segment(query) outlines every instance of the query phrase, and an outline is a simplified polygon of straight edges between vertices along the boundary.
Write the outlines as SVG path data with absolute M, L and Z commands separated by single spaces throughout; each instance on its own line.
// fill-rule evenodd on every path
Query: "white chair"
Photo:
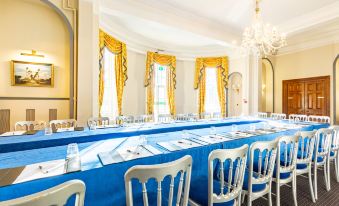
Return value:
M 233 205 L 241 205 L 241 196 L 246 166 L 248 149 L 248 145 L 243 145 L 242 147 L 234 149 L 218 149 L 213 151 L 209 154 L 208 163 L 208 179 L 204 177 L 200 178 L 193 182 L 191 182 L 191 187 L 192 189 L 190 193 L 190 205 L 199 205 L 204 206 L 206 205 L 211 206 L 215 203 L 223 203 L 233 201 L 236 203 Z M 218 180 L 215 179 L 214 176 L 215 169 L 217 169 L 218 175 Z M 219 167 L 215 167 L 216 161 Z
M 117 116 L 116 119 L 116 124 L 120 124 L 118 125 L 129 123 L 133 123 L 134 121 L 134 117 L 132 116 L 127 116 L 119 115 L 121 116 Z
M 250 206 L 252 205 L 252 201 L 267 194 L 268 194 L 268 201 L 270 206 L 272 206 L 272 181 L 276 158 L 277 148 L 278 144 L 278 140 L 271 141 L 261 142 L 256 142 L 251 145 L 250 152 L 250 159 L 247 179 L 245 174 L 245 181 L 247 180 L 248 184 L 246 186 L 246 182 L 244 182 L 243 190 L 243 194 L 247 196 L 247 205 Z
M 289 120 L 293 121 L 297 121 L 295 122 L 300 121 L 307 121 L 308 119 L 307 115 L 297 114 L 290 114 L 289 116 Z
M 312 115 L 308 116 L 308 121 L 313 122 L 325 123 L 329 123 L 330 125 L 330 117 L 326 116 L 319 116 Z
M 159 114 L 158 117 L 158 122 L 163 123 L 167 123 L 171 121 L 172 120 L 172 116 L 169 114 Z
M 60 128 L 67 128 L 76 127 L 77 123 L 75 119 L 66 119 L 64 120 L 53 120 L 49 122 L 50 125 L 50 129 L 51 127 L 53 131 L 55 131 Z
M 204 112 L 200 114 L 200 118 L 203 119 L 208 119 L 212 118 L 212 114 L 208 112 Z
M 271 113 L 271 116 L 270 117 L 275 120 L 282 120 L 286 119 L 286 114 L 280 113 Z
M 215 119 L 221 119 L 222 117 L 221 112 L 213 112 L 212 117 Z
M 193 120 L 194 121 L 199 119 L 199 115 L 195 113 L 189 113 L 188 115 L 187 113 L 188 120 L 192 120 L 191 121 Z
M 191 176 L 192 162 L 192 156 L 187 155 L 175 161 L 167 163 L 155 165 L 140 165 L 134 166 L 128 170 L 125 174 L 126 206 L 133 206 L 132 180 L 137 179 L 142 185 L 142 198 L 137 202 L 139 203 L 143 202 L 143 206 L 148 206 L 150 201 L 150 205 L 155 205 L 155 201 L 157 204 L 157 206 L 166 205 L 172 205 L 173 201 L 175 201 L 176 205 L 180 205 L 187 206 L 188 202 L 190 183 Z M 155 194 L 156 198 L 153 199 L 148 197 L 154 197 L 147 194 L 151 192 L 147 192 L 146 184 L 149 179 L 155 179 L 157 183 L 157 193 Z M 166 198 L 162 198 L 162 183 L 165 177 L 169 176 L 171 180 L 170 179 L 168 202 L 164 203 L 166 200 Z M 174 192 L 174 188 L 175 178 L 179 172 L 180 178 L 177 194 Z M 176 195 L 176 200 L 174 200 L 174 195 Z
M 267 113 L 263 112 L 258 112 L 257 115 L 258 118 L 267 118 L 268 114 L 267 116 Z
M 296 134 L 299 138 L 299 146 L 297 160 L 297 171 L 296 169 L 297 176 L 301 176 L 305 174 L 308 174 L 309 183 L 309 187 L 311 195 L 312 200 L 315 204 L 315 199 L 313 186 L 312 181 L 312 160 L 314 152 L 314 148 L 316 137 L 316 131 L 301 131 Z
M 188 117 L 188 115 L 184 114 L 176 114 L 175 119 L 179 121 L 185 121 L 189 120 Z
M 15 131 L 26 131 L 39 130 L 43 130 L 45 128 L 45 124 L 47 124 L 43 121 L 20 121 L 15 123 Z
M 322 167 L 324 171 L 324 180 L 327 191 L 331 190 L 330 189 L 329 182 L 329 173 L 330 175 L 329 168 L 329 156 L 332 138 L 332 134 L 333 130 L 331 129 L 319 129 L 316 134 L 316 140 L 314 156 L 314 173 L 313 171 L 314 179 L 314 187 L 315 197 L 316 201 L 318 199 L 317 184 L 318 180 L 317 179 L 317 173 L 318 169 Z
M 332 140 L 331 143 L 329 159 L 329 166 L 330 168 L 331 162 L 334 162 L 335 172 L 336 181 L 339 182 L 339 126 L 333 126 L 329 128 L 333 130 Z M 330 173 L 329 175 L 329 189 L 330 187 Z
M 292 191 L 293 195 L 294 205 L 297 206 L 297 196 L 296 173 L 296 168 L 298 149 L 298 142 L 299 136 L 283 136 L 278 138 L 279 142 L 277 151 L 277 155 L 276 168 L 273 180 L 276 184 L 276 206 L 280 206 L 280 186 L 287 184 L 292 182 Z
M 85 185 L 82 181 L 78 180 L 71 180 L 59 185 L 49 189 L 42 191 L 38 193 L 11 200 L 2 202 L 0 202 L 0 206 L 57 206 L 62 206 L 66 205 L 67 201 L 72 195 L 76 194 L 75 206 L 84 206 L 85 189 Z
M 142 123 L 151 122 L 152 120 L 152 115 L 141 115 L 134 117 L 134 122 L 137 123 Z
M 91 124 L 92 126 L 93 124 L 97 126 L 104 125 L 109 125 L 110 123 L 110 119 L 107 117 L 95 117 L 88 119 L 87 124 L 89 128 Z

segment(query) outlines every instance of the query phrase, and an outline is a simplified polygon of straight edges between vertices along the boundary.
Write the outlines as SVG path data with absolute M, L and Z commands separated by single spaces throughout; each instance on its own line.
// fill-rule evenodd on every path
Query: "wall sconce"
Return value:
M 233 83 L 231 87 L 232 89 L 232 90 L 236 92 L 238 95 L 240 91 L 240 84 L 238 83 L 234 83 L 234 85 Z
M 31 53 L 21 53 L 21 55 L 26 56 L 32 56 L 44 58 L 44 55 L 39 54 L 38 55 L 36 50 L 31 50 Z

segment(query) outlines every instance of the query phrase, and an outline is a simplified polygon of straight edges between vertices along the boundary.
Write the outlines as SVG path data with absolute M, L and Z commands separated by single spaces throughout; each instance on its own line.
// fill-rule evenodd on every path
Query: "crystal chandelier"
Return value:
M 246 52 L 261 56 L 275 55 L 280 48 L 286 45 L 286 35 L 279 33 L 276 27 L 272 27 L 268 24 L 264 24 L 261 17 L 260 13 L 259 2 L 261 0 L 256 0 L 256 4 L 254 20 L 250 27 L 245 28 L 241 46 Z

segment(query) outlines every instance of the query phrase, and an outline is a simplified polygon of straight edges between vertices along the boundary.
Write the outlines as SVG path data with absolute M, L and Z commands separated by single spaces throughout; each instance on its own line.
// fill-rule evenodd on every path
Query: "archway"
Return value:
M 337 69 L 339 69 L 339 54 L 338 54 L 335 59 L 333 63 L 333 123 L 336 124 L 339 122 L 339 114 L 337 114 L 337 112 L 336 108 L 339 107 L 339 95 L 338 98 L 336 94 L 337 88 L 338 87 L 339 87 L 339 84 L 337 84 L 337 79 L 339 79 L 339 70 L 337 73 Z M 339 88 L 337 89 L 339 90 Z
M 272 62 L 267 58 L 262 58 L 262 65 L 261 88 L 262 88 L 261 95 L 261 108 L 262 112 L 274 112 L 274 68 Z

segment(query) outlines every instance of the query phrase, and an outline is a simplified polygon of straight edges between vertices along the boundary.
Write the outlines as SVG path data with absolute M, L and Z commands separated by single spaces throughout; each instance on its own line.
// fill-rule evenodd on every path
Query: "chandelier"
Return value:
M 256 0 L 255 14 L 254 19 L 251 26 L 244 29 L 243 37 L 241 46 L 246 52 L 261 56 L 275 55 L 280 48 L 286 45 L 286 34 L 280 34 L 276 27 L 272 27 L 268 24 L 264 24 L 261 17 L 260 13 L 259 2 L 261 0 Z

